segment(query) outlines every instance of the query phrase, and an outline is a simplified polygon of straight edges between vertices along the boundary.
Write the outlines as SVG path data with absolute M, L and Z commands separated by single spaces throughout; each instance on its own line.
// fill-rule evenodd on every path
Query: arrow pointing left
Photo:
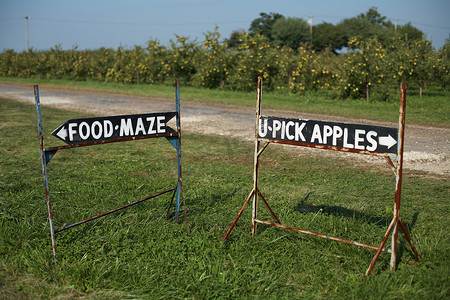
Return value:
M 68 135 L 67 128 L 66 130 L 65 126 L 62 126 L 58 132 L 57 131 L 56 136 L 63 140 L 64 141 L 66 141 L 66 139 Z

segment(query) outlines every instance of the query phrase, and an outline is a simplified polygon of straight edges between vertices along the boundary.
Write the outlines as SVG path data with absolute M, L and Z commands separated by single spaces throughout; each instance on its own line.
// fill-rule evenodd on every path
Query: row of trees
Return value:
M 272 24 L 270 33 L 258 31 L 252 27 L 250 33 L 241 33 L 224 40 L 217 29 L 206 34 L 202 42 L 192 41 L 185 37 L 179 36 L 167 46 L 162 45 L 157 41 L 151 39 L 145 47 L 137 46 L 129 48 L 87 50 L 79 51 L 75 48 L 65 51 L 58 45 L 46 51 L 36 51 L 17 53 L 11 50 L 3 51 L 0 55 L 0 76 L 22 77 L 61 78 L 77 80 L 99 80 L 103 81 L 136 84 L 147 84 L 171 82 L 174 77 L 179 77 L 185 85 L 212 88 L 220 88 L 236 90 L 253 90 L 257 77 L 262 76 L 265 80 L 265 89 L 288 91 L 292 93 L 304 93 L 308 91 L 325 90 L 338 97 L 370 98 L 388 100 L 392 87 L 397 88 L 400 82 L 412 83 L 421 89 L 432 83 L 439 84 L 445 90 L 450 82 L 450 39 L 439 51 L 435 51 L 430 42 L 424 39 L 407 39 L 401 35 L 392 36 L 388 41 L 381 41 L 377 36 L 355 37 L 348 40 L 345 45 L 350 50 L 346 54 L 336 54 L 336 49 L 331 47 L 318 50 L 311 49 L 309 42 L 289 45 L 280 43 L 281 33 L 274 29 L 281 19 Z
M 253 20 L 249 29 L 249 34 L 258 34 L 266 36 L 271 42 L 284 46 L 288 46 L 295 50 L 301 44 L 308 43 L 311 49 L 317 51 L 328 49 L 335 53 L 344 48 L 355 46 L 348 42 L 356 37 L 360 40 L 369 40 L 375 38 L 387 48 L 396 37 L 406 41 L 419 41 L 424 39 L 424 33 L 409 23 L 405 25 L 396 25 L 380 14 L 374 6 L 366 12 L 352 18 L 345 19 L 335 25 L 326 22 L 312 26 L 302 19 L 298 18 L 287 18 L 280 14 L 276 13 L 261 13 L 259 18 Z M 239 36 L 245 33 L 238 31 L 234 31 L 230 38 L 230 45 L 238 44 Z

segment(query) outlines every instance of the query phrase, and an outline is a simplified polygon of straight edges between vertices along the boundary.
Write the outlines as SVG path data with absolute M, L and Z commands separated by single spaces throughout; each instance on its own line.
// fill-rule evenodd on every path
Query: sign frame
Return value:
M 252 218 L 251 233 L 253 237 L 256 233 L 256 228 L 258 223 L 324 238 L 375 250 L 377 250 L 365 274 L 366 277 L 369 276 L 382 251 L 383 252 L 391 253 L 390 264 L 390 269 L 395 270 L 397 258 L 398 232 L 400 227 L 406 238 L 417 260 L 420 260 L 418 252 L 412 241 L 404 223 L 400 217 L 401 187 L 402 183 L 404 139 L 406 96 L 406 83 L 401 83 L 401 90 L 399 115 L 397 149 L 396 153 L 390 153 L 383 151 L 368 151 L 365 149 L 352 149 L 327 145 L 321 145 L 309 143 L 295 142 L 280 139 L 270 138 L 263 138 L 259 135 L 261 112 L 262 90 L 262 77 L 259 77 L 257 87 L 257 98 L 256 111 L 253 180 L 253 187 L 250 193 L 222 239 L 225 242 L 251 199 L 252 199 Z M 394 207 L 393 217 L 391 222 L 379 245 L 380 246 L 371 245 L 338 237 L 284 225 L 280 221 L 262 194 L 259 189 L 259 162 L 260 156 L 270 143 L 275 143 L 339 151 L 373 155 L 384 157 L 396 176 Z M 258 209 L 258 198 L 261 199 L 272 216 L 274 220 L 273 222 L 259 219 L 257 215 Z M 392 232 L 391 249 L 384 248 L 389 236 Z M 392 161 L 396 159 L 396 164 Z
M 178 222 L 181 202 L 183 202 L 186 230 L 189 230 L 187 215 L 186 204 L 182 182 L 181 155 L 181 126 L 180 103 L 179 80 L 175 78 L 175 105 L 176 110 L 172 112 L 155 113 L 149 114 L 105 117 L 96 118 L 103 120 L 108 118 L 142 116 L 146 115 L 153 116 L 159 115 L 172 116 L 169 120 L 176 117 L 176 130 L 171 129 L 163 133 L 159 133 L 139 135 L 131 135 L 123 137 L 107 139 L 91 140 L 79 143 L 75 142 L 64 145 L 46 148 L 44 145 L 43 121 L 42 120 L 38 85 L 34 85 L 34 92 L 36 109 L 38 132 L 40 144 L 41 162 L 46 200 L 47 209 L 55 268 L 57 267 L 56 248 L 56 234 L 60 232 L 94 220 L 123 209 L 167 193 L 173 192 L 167 212 L 169 214 L 176 194 L 175 213 L 175 222 Z M 167 189 L 148 196 L 83 220 L 76 222 L 65 224 L 61 228 L 55 229 L 53 222 L 48 177 L 47 166 L 58 150 L 73 149 L 81 147 L 128 141 L 152 138 L 165 137 L 177 151 L 177 181 L 175 185 Z M 67 122 L 57 128 L 52 134 L 56 137 L 62 140 L 62 138 L 56 135 L 59 130 L 63 125 L 72 120 L 68 120 Z M 75 119 L 75 121 L 80 120 L 86 119 Z M 171 128 L 166 126 L 165 128 Z

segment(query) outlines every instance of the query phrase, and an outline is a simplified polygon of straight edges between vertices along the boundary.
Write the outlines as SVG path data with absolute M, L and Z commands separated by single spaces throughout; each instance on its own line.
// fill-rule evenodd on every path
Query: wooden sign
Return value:
M 381 153 L 397 153 L 397 147 L 398 133 L 398 129 L 387 127 L 357 124 L 329 122 L 312 120 L 292 119 L 268 116 L 260 116 L 258 130 L 258 138 L 272 140 L 285 141 L 304 146 L 309 144 L 310 145 L 334 147 L 342 149 L 350 149 Z
M 147 137 L 165 134 L 176 134 L 175 130 L 167 126 L 167 123 L 178 113 L 174 112 L 164 112 L 160 113 L 155 113 L 132 115 L 128 115 L 92 118 L 72 119 L 67 121 L 52 132 L 52 135 L 60 139 L 68 144 L 74 144 L 87 143 L 99 141 L 118 140 L 136 137 Z

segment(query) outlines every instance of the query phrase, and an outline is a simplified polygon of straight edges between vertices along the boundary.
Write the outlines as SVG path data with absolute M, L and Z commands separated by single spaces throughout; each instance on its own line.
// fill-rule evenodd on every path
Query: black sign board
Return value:
M 54 136 L 69 144 L 79 144 L 100 141 L 126 139 L 132 137 L 145 137 L 170 134 L 176 134 L 175 130 L 167 126 L 167 123 L 178 113 L 174 112 L 163 112 L 161 113 L 155 113 L 132 115 L 113 116 L 105 117 L 92 118 L 72 119 L 67 121 L 52 132 Z
M 334 147 L 340 148 L 383 153 L 397 153 L 398 129 L 388 127 L 365 125 L 307 120 L 283 118 L 268 116 L 259 117 L 258 138 L 285 141 L 292 143 Z

